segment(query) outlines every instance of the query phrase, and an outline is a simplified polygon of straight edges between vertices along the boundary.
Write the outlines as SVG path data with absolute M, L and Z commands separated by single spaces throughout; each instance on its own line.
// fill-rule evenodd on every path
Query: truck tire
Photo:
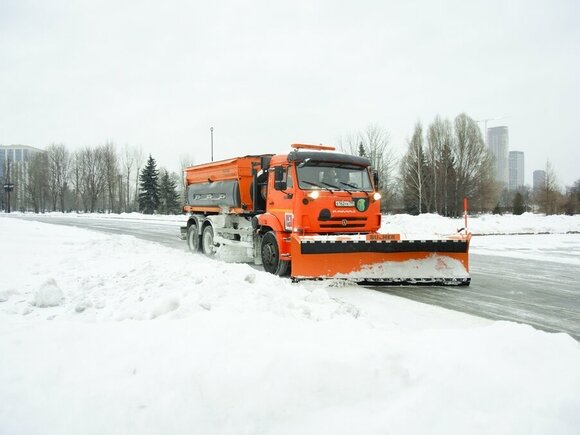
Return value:
M 216 252 L 216 247 L 214 243 L 214 233 L 212 225 L 206 225 L 203 230 L 201 240 L 201 249 L 204 254 L 208 257 L 214 257 Z
M 280 252 L 276 237 L 274 232 L 270 231 L 263 236 L 261 247 L 261 256 L 264 270 L 270 273 L 280 276 L 284 276 L 288 274 L 289 270 L 290 262 L 280 260 Z
M 194 222 L 188 227 L 187 234 L 187 242 L 190 252 L 194 253 L 198 253 L 200 249 L 200 237 L 198 233 L 198 227 L 196 222 Z

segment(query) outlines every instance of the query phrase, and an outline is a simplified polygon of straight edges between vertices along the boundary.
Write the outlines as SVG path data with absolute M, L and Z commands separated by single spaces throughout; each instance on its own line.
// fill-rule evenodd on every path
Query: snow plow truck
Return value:
M 190 251 L 212 257 L 218 256 L 221 250 L 230 248 L 242 253 L 243 260 L 239 255 L 234 260 L 261 264 L 265 271 L 282 276 L 289 276 L 295 281 L 306 279 L 344 279 L 367 284 L 456 285 L 469 285 L 468 251 L 471 235 L 465 228 L 450 236 L 414 239 L 403 234 L 381 233 L 381 218 L 379 180 L 368 158 L 339 153 L 329 146 L 294 144 L 288 154 L 269 154 L 245 156 L 188 167 L 183 171 L 187 197 L 185 208 L 188 225 L 181 227 L 182 238 L 186 240 Z

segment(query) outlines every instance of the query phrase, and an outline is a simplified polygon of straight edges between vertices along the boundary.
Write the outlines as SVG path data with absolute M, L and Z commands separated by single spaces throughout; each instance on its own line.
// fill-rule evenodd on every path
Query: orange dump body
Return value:
M 252 185 L 253 180 L 252 170 L 259 171 L 262 167 L 263 159 L 271 157 L 271 155 L 257 155 L 255 156 L 246 156 L 188 167 L 184 171 L 185 184 L 188 191 L 188 196 L 184 211 L 189 212 L 218 213 L 227 207 L 229 213 L 245 214 L 253 210 Z

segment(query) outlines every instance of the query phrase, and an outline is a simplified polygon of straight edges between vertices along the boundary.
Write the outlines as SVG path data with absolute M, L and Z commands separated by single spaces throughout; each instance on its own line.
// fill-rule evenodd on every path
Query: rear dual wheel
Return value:
M 261 257 L 263 265 L 265 271 L 280 276 L 286 276 L 289 272 L 290 262 L 280 260 L 280 251 L 276 237 L 274 232 L 270 231 L 263 236 L 261 247 Z
M 216 252 L 217 245 L 215 245 L 214 240 L 214 233 L 212 225 L 208 225 L 204 227 L 201 238 L 201 247 L 202 251 L 206 256 L 211 258 L 215 256 Z
M 212 225 L 206 225 L 203 230 L 201 236 L 199 234 L 197 222 L 193 222 L 188 228 L 187 233 L 187 242 L 190 252 L 197 253 L 200 251 L 205 255 L 209 257 L 214 257 L 215 255 L 217 246 L 214 242 L 214 233 Z
M 187 233 L 187 242 L 190 252 L 195 253 L 199 252 L 200 248 L 200 237 L 198 233 L 198 228 L 197 223 L 193 222 L 188 228 Z

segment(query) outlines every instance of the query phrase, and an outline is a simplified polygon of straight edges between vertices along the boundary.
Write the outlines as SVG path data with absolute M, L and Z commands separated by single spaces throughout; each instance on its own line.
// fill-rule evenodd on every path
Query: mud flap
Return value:
M 428 240 L 367 240 L 360 236 L 301 236 L 293 234 L 291 242 L 292 276 L 293 280 L 312 279 L 345 279 L 365 283 L 388 284 L 408 284 L 415 285 L 426 284 L 469 285 L 470 280 L 468 262 L 468 251 L 471 235 L 458 237 Z

